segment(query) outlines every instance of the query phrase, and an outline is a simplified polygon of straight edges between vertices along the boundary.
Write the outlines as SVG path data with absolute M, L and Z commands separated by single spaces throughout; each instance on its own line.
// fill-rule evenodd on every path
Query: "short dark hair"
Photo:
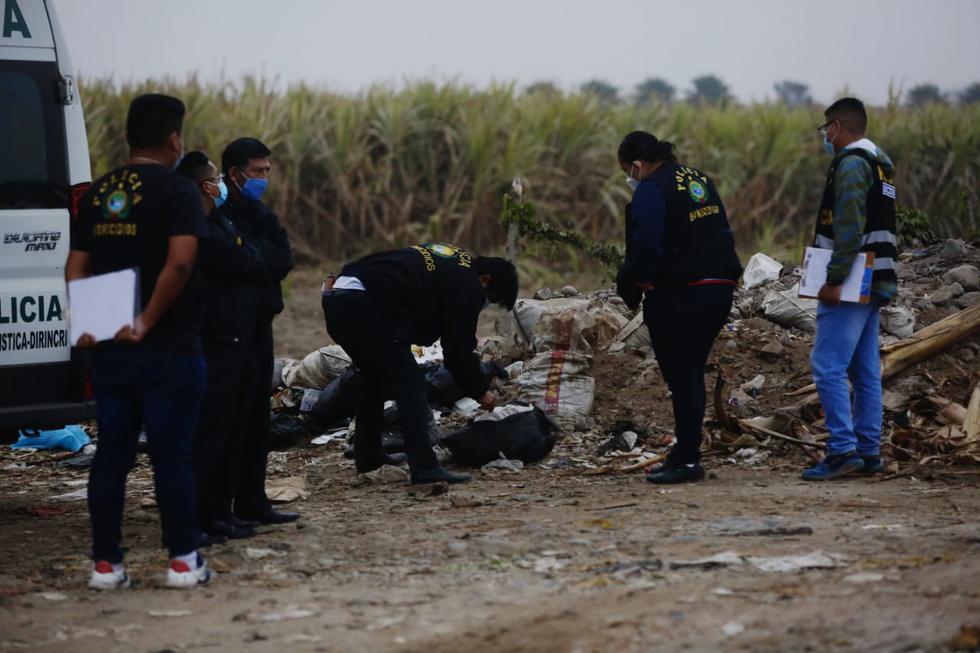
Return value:
M 824 111 L 824 115 L 827 121 L 839 120 L 850 132 L 863 135 L 866 131 L 867 127 L 867 114 L 864 104 L 858 99 L 851 97 L 847 97 L 837 100 Z
M 244 137 L 235 140 L 226 146 L 221 155 L 222 174 L 227 175 L 232 167 L 243 168 L 253 159 L 268 158 L 272 153 L 258 138 Z
M 185 106 L 178 98 L 161 94 L 144 94 L 133 99 L 129 107 L 126 125 L 126 139 L 130 149 L 154 149 L 163 146 L 172 133 L 181 133 L 183 120 L 185 113 Z
M 491 276 L 490 287 L 499 298 L 497 302 L 508 310 L 512 310 L 516 301 L 519 289 L 519 282 L 516 268 L 511 262 L 503 258 L 476 256 L 473 262 L 473 268 L 478 275 L 487 274 Z
M 660 161 L 676 162 L 675 147 L 670 141 L 659 140 L 652 134 L 642 131 L 635 131 L 628 134 L 621 143 L 618 150 L 618 160 L 625 162 L 630 162 L 639 160 L 653 163 Z
M 209 176 L 209 171 L 208 167 L 210 160 L 205 153 L 198 151 L 192 151 L 185 154 L 178 163 L 175 171 L 197 183 L 201 182 Z

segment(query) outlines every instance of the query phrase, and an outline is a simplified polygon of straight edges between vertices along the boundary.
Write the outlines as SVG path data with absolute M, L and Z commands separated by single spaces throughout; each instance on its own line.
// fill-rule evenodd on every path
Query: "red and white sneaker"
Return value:
M 95 562 L 88 585 L 89 588 L 95 590 L 108 590 L 125 589 L 130 587 L 131 581 L 122 565 L 118 565 L 118 570 L 112 563 L 103 560 Z
M 196 561 L 193 565 L 179 558 L 172 559 L 167 572 L 166 586 L 172 588 L 190 588 L 206 584 L 213 578 L 213 574 L 203 557 L 200 553 L 196 553 Z

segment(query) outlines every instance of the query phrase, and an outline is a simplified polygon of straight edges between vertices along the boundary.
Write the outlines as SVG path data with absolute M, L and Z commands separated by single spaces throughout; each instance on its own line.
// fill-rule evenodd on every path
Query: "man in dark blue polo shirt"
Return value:
M 81 203 L 79 216 L 72 227 L 70 254 L 66 266 L 67 281 L 126 269 L 137 268 L 140 287 L 140 310 L 132 326 L 123 327 L 112 341 L 98 344 L 94 352 L 93 378 L 98 409 L 98 446 L 87 487 L 93 534 L 93 569 L 89 584 L 92 589 L 108 590 L 129 587 L 130 580 L 123 567 L 123 551 L 120 545 L 126 480 L 134 463 L 141 424 L 145 425 L 165 545 L 171 557 L 165 584 L 172 587 L 190 587 L 210 581 L 211 571 L 196 549 L 198 540 L 192 460 L 194 427 L 205 386 L 205 367 L 200 340 L 201 298 L 195 263 L 199 237 L 205 234 L 204 214 L 195 184 L 172 171 L 184 148 L 181 133 L 185 108 L 179 99 L 155 94 L 136 97 L 129 108 L 125 135 L 131 152 L 125 164 L 95 181 Z M 77 345 L 96 346 L 93 336 L 84 334 Z

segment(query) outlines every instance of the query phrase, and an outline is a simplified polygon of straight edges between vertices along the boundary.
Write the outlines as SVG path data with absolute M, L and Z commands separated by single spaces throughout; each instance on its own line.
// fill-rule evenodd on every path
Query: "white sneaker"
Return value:
M 89 588 L 95 590 L 108 590 L 125 589 L 130 587 L 130 579 L 122 566 L 116 571 L 111 563 L 104 561 L 97 561 L 94 565 L 88 585 Z
M 210 582 L 214 575 L 201 555 L 198 553 L 195 567 L 179 559 L 172 559 L 167 573 L 166 586 L 172 588 L 190 588 Z

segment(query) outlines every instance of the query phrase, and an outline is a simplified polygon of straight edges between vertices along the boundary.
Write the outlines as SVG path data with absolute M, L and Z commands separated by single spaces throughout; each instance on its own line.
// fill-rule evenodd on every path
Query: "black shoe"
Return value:
M 658 484 L 675 484 L 700 481 L 705 478 L 705 472 L 702 466 L 698 463 L 693 463 L 689 464 L 675 464 L 669 466 L 665 465 L 652 469 L 650 473 L 646 475 L 646 480 L 651 483 Z
M 292 512 L 277 511 L 269 507 L 264 512 L 258 513 L 237 514 L 240 519 L 254 521 L 264 525 L 284 524 L 296 521 L 300 518 L 300 513 Z
M 361 474 L 373 471 L 385 465 L 399 466 L 407 461 L 407 455 L 404 453 L 395 453 L 391 454 L 383 454 L 381 458 L 372 458 L 370 462 L 362 462 L 356 461 L 355 464 L 357 473 Z
M 869 456 L 861 455 L 861 458 L 864 463 L 864 468 L 858 472 L 862 475 L 873 475 L 884 472 L 885 468 L 882 460 L 880 456 Z
M 199 534 L 197 545 L 198 548 L 207 548 L 213 545 L 217 545 L 224 544 L 228 541 L 228 537 L 221 535 L 210 534 L 206 532 L 203 532 Z
M 215 520 L 205 526 L 205 532 L 210 536 L 216 536 L 223 537 L 227 539 L 244 539 L 255 535 L 255 528 L 243 528 L 235 526 L 228 522 L 221 520 Z
M 468 474 L 458 474 L 449 471 L 440 466 L 434 468 L 425 470 L 411 470 L 411 484 L 428 484 L 442 482 L 453 484 L 465 483 L 471 480 L 472 476 Z
M 221 520 L 238 528 L 247 529 L 254 529 L 260 525 L 258 521 L 246 520 L 242 519 L 234 515 L 227 515 Z

